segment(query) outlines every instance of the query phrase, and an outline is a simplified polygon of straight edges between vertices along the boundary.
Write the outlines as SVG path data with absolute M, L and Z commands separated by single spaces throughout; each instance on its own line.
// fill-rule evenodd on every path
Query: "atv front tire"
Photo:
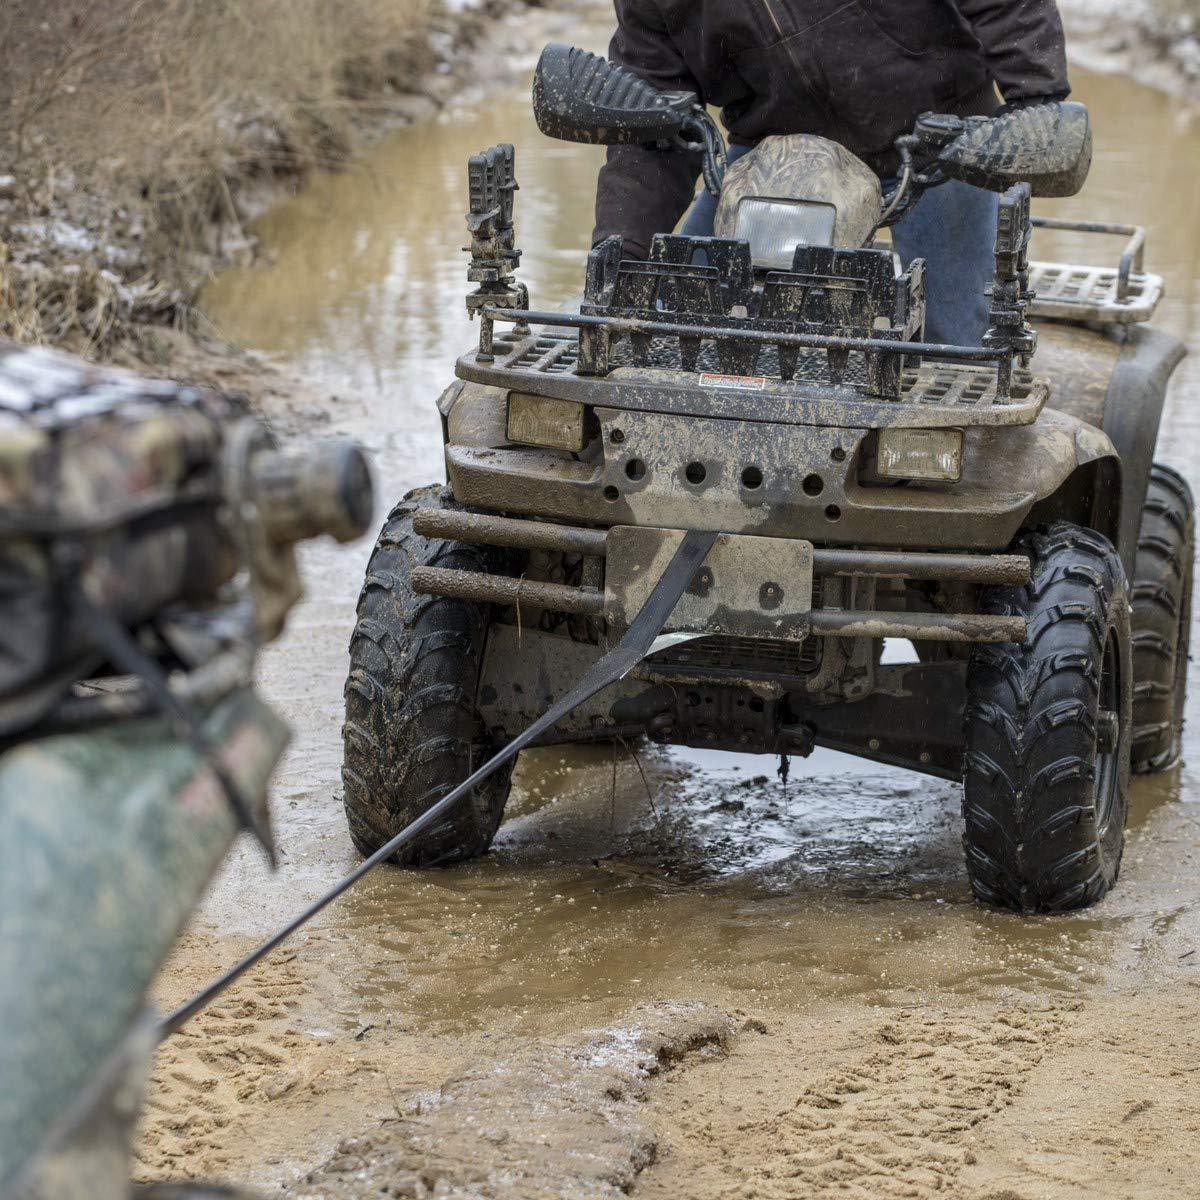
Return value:
M 1194 503 L 1189 486 L 1179 474 L 1165 466 L 1154 463 L 1143 510 L 1132 583 L 1132 636 L 1134 679 L 1132 758 L 1134 772 L 1148 773 L 1167 769 L 1177 761 L 1181 750 L 1190 639 L 1194 542 Z
M 476 707 L 476 694 L 490 611 L 489 605 L 414 593 L 410 579 L 414 566 L 425 565 L 480 572 L 488 570 L 484 552 L 476 546 L 419 536 L 411 527 L 418 507 L 438 504 L 441 489 L 435 486 L 412 493 L 388 515 L 367 568 L 350 647 L 350 670 L 345 689 L 344 756 L 342 774 L 345 808 L 352 840 L 361 854 L 369 856 L 434 804 L 494 753 Z M 479 785 L 444 818 L 398 852 L 394 861 L 411 866 L 444 865 L 486 852 L 502 819 L 513 769 L 508 764 Z
M 986 903 L 1027 913 L 1060 911 L 1088 906 L 1103 897 L 1117 880 L 1124 842 L 1132 728 L 1132 675 L 1128 584 L 1119 558 L 1109 541 L 1089 530 L 1061 522 L 1022 536 L 1016 548 L 1032 556 L 1032 578 L 1026 586 L 983 589 L 981 610 L 1027 618 L 1026 642 L 976 646 L 968 665 L 964 773 L 964 842 L 968 875 L 975 897 Z

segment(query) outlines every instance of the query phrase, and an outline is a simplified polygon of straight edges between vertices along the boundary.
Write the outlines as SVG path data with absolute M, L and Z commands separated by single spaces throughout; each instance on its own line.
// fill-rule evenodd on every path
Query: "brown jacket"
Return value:
M 966 115 L 991 113 L 997 107 L 996 88 L 1007 101 L 1068 94 L 1063 31 L 1054 0 L 614 0 L 619 24 L 608 53 L 660 88 L 695 91 L 706 104 L 719 106 L 732 141 L 751 144 L 770 134 L 811 132 L 842 143 L 884 176 L 896 170 L 893 140 L 911 127 L 918 114 L 932 110 Z M 693 197 L 699 166 L 695 155 L 628 146 L 611 148 L 598 182 L 594 242 L 619 232 L 632 253 L 645 256 L 652 233 L 672 230 Z

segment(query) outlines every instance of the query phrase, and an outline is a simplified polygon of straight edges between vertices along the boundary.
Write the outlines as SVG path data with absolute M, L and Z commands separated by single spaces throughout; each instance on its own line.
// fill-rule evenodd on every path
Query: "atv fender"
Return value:
M 1146 326 L 1131 327 L 1113 372 L 1106 397 L 1101 428 L 1110 440 L 1120 458 L 1120 516 L 1116 544 L 1126 570 L 1131 578 L 1139 531 L 1168 383 L 1173 372 L 1186 353 L 1183 343 L 1173 336 Z
M 1115 542 L 1119 527 L 1121 464 L 1115 448 L 1105 432 L 1084 420 L 1064 412 L 1047 409 L 1033 426 L 1010 432 L 1018 436 L 1005 439 L 1002 452 L 992 454 L 989 469 L 1025 483 L 1035 499 L 1021 522 L 1021 527 L 1031 527 L 1062 519 L 1091 528 Z

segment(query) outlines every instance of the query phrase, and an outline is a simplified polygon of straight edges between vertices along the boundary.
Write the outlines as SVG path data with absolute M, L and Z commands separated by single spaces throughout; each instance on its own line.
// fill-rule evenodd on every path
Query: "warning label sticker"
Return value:
M 699 381 L 702 386 L 727 388 L 739 390 L 760 391 L 764 389 L 768 382 L 767 378 L 714 373 L 705 372 L 700 375 Z

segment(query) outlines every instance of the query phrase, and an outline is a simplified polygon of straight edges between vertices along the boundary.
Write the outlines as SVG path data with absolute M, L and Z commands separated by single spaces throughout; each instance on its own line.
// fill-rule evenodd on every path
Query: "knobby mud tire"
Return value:
M 489 605 L 414 593 L 411 583 L 412 568 L 421 565 L 482 572 L 489 569 L 483 549 L 415 534 L 411 524 L 418 507 L 440 504 L 441 487 L 431 487 L 409 494 L 388 516 L 369 561 L 350 647 L 350 669 L 345 690 L 344 756 L 342 774 L 345 809 L 353 843 L 363 856 L 373 853 L 460 782 L 494 752 L 476 707 L 476 692 L 490 613 Z M 476 857 L 488 849 L 502 818 L 513 770 L 509 764 L 473 790 L 450 814 L 397 854 L 393 860 L 408 866 L 439 866 Z
M 1032 579 L 1026 586 L 983 589 L 982 611 L 1026 617 L 1029 632 L 1025 643 L 976 646 L 968 666 L 964 770 L 964 844 L 969 881 L 976 897 L 984 903 L 1028 913 L 1061 911 L 1089 906 L 1105 895 L 1117 880 L 1124 842 L 1132 728 L 1132 674 L 1128 585 L 1120 559 L 1109 541 L 1092 531 L 1061 522 L 1020 537 L 1016 549 L 1033 557 Z
M 1181 753 L 1189 653 L 1195 533 L 1194 502 L 1189 485 L 1175 470 L 1154 463 L 1142 516 L 1132 582 L 1132 636 L 1134 679 L 1132 762 L 1134 772 L 1147 773 L 1165 770 L 1176 763 Z

